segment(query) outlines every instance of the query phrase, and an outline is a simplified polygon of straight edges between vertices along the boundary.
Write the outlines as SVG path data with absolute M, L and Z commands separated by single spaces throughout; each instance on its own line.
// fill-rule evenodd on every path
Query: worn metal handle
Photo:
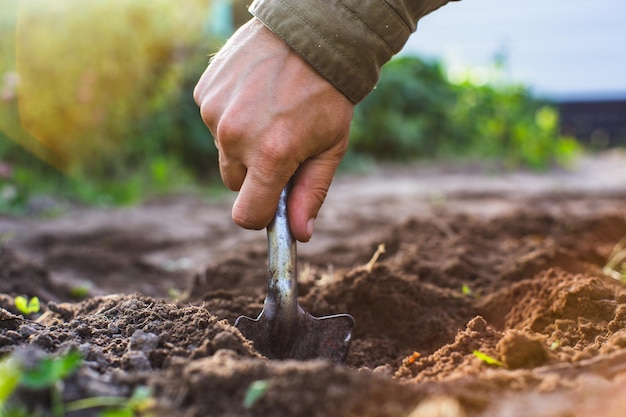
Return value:
M 299 306 L 297 300 L 297 254 L 296 241 L 290 229 L 287 207 L 287 202 L 291 187 L 291 181 L 283 189 L 280 196 L 275 216 L 267 228 L 269 264 L 268 291 L 264 306 L 264 310 L 268 317 L 279 317 L 283 320 L 296 321 Z

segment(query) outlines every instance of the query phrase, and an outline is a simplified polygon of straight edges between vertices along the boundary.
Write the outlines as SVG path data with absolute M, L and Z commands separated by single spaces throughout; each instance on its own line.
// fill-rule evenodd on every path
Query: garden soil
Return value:
M 318 220 L 312 242 L 299 245 L 300 302 L 313 316 L 349 312 L 357 322 L 347 364 L 340 366 L 323 361 L 277 361 L 264 358 L 232 325 L 238 315 L 259 315 L 266 287 L 267 251 L 263 232 L 241 230 L 230 222 L 230 196 L 216 202 L 187 196 L 169 197 L 122 210 L 74 209 L 55 219 L 5 218 L 0 219 L 0 353 L 16 355 L 27 366 L 45 356 L 77 349 L 84 357 L 83 366 L 62 384 L 65 402 L 97 396 L 130 396 L 137 386 L 150 386 L 155 400 L 153 414 L 177 417 L 234 416 L 389 417 L 626 416 L 626 285 L 602 272 L 614 248 L 626 232 L 626 158 L 618 152 L 582 160 L 575 169 L 541 174 L 488 172 L 478 167 L 377 168 L 366 175 L 338 176 Z M 47 391 L 34 392 L 20 388 L 13 398 L 50 414 L 51 399 Z M 14 296 L 39 296 L 43 309 L 26 317 L 15 308 Z M 100 409 L 86 409 L 67 416 L 96 416 Z M 372 260 L 375 251 L 384 247 L 384 253 Z

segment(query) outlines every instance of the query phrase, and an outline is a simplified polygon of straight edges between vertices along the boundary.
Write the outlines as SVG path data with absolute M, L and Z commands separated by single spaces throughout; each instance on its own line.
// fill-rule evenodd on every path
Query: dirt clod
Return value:
M 503 363 L 510 369 L 529 368 L 533 368 L 543 365 L 549 358 L 545 337 L 543 337 L 516 330 L 512 330 L 505 333 L 496 346 L 496 350 Z

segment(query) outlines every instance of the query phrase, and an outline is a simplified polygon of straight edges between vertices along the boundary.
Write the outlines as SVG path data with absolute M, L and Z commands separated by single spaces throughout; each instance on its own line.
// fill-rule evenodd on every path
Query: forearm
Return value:
M 361 101 L 374 87 L 379 79 L 381 67 L 396 53 L 403 47 L 411 33 L 416 29 L 417 21 L 425 15 L 447 3 L 450 0 L 305 0 L 255 0 L 250 9 L 252 13 L 296 51 L 325 78 L 354 103 Z

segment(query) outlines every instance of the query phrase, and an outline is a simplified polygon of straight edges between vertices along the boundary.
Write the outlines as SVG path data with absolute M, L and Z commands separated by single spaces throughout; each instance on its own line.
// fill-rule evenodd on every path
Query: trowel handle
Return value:
M 265 307 L 273 303 L 276 308 L 288 314 L 296 312 L 298 307 L 297 300 L 297 256 L 296 241 L 290 229 L 287 208 L 287 202 L 291 187 L 291 180 L 281 192 L 275 216 L 267 228 L 269 264 L 268 292 Z

